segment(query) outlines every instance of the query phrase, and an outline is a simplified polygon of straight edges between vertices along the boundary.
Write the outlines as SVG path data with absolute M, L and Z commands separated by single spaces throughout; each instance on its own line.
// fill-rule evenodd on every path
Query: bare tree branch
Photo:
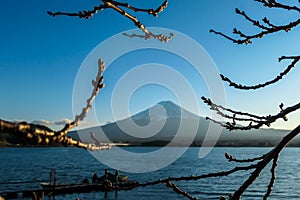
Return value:
M 147 39 L 152 38 L 160 40 L 162 42 L 167 42 L 175 35 L 172 33 L 168 36 L 161 34 L 154 34 L 145 27 L 136 17 L 129 13 L 124 10 L 123 8 L 134 11 L 135 12 L 142 12 L 157 17 L 159 13 L 163 11 L 167 6 L 168 4 L 168 0 L 166 0 L 156 9 L 151 9 L 153 8 L 147 9 L 137 8 L 128 4 L 129 3 L 122 3 L 117 1 L 111 0 L 101 0 L 103 3 L 99 5 L 94 7 L 94 9 L 90 10 L 80 11 L 76 13 L 58 12 L 52 12 L 48 11 L 47 13 L 52 16 L 54 17 L 60 15 L 70 16 L 72 17 L 76 16 L 82 18 L 88 19 L 90 18 L 99 11 L 103 11 L 105 9 L 110 8 L 132 21 L 139 29 L 143 31 L 144 35 L 140 35 L 134 34 L 130 35 L 128 34 L 124 34 L 124 35 L 132 38 L 135 37 Z
M 67 16 L 83 18 L 88 19 L 90 18 L 99 11 L 101 11 L 109 7 L 105 4 L 100 4 L 99 6 L 95 6 L 93 10 L 90 10 L 80 11 L 77 13 L 60 12 L 55 12 L 47 11 L 47 13 L 51 16 L 55 17 L 59 15 L 63 15 Z
M 300 56 L 283 56 L 278 59 L 280 63 L 282 60 L 291 59 L 292 59 L 292 61 L 283 72 L 281 72 L 278 76 L 271 80 L 264 83 L 251 86 L 249 86 L 238 84 L 232 81 L 227 77 L 221 74 L 221 76 L 220 74 L 222 80 L 229 83 L 229 86 L 231 86 L 237 89 L 246 90 L 255 90 L 273 84 L 277 82 L 283 78 L 283 76 L 287 75 L 295 65 L 299 62 L 300 58 Z
M 227 176 L 240 171 L 246 171 L 250 170 L 255 169 L 257 164 L 250 164 L 252 165 L 244 166 L 238 166 L 230 170 L 217 172 L 204 174 L 196 176 L 195 175 L 178 177 L 169 177 L 165 179 L 161 179 L 150 182 L 144 183 L 139 184 L 139 186 L 145 187 L 153 185 L 161 184 L 165 184 L 169 182 L 170 181 L 193 181 L 210 178 L 217 177 L 222 177 Z
M 134 11 L 135 12 L 144 12 L 154 16 L 155 17 L 157 17 L 159 13 L 163 11 L 167 6 L 168 4 L 168 0 L 165 0 L 162 5 L 158 7 L 158 8 L 154 10 L 155 9 L 147 9 L 137 8 L 132 6 L 127 3 L 122 3 L 115 1 L 110 1 L 117 6 L 120 6 L 125 7 L 129 9 Z
M 271 170 L 271 176 L 270 181 L 268 187 L 268 189 L 264 197 L 262 198 L 265 200 L 269 197 L 273 189 L 274 184 L 276 177 L 276 173 L 275 169 L 277 166 L 278 158 L 278 154 L 276 157 L 276 154 L 273 160 L 273 162 L 270 172 Z
M 202 101 L 218 114 L 231 122 L 223 122 L 208 118 L 206 118 L 224 127 L 229 130 L 247 130 L 260 128 L 264 125 L 269 126 L 278 119 L 282 118 L 286 121 L 289 119 L 285 116 L 290 113 L 300 109 L 300 102 L 294 105 L 284 109 L 283 103 L 279 104 L 280 112 L 274 115 L 260 116 L 230 109 L 214 103 L 209 99 L 202 97 Z M 299 125 L 282 139 L 270 152 L 259 157 L 247 159 L 237 159 L 225 152 L 225 157 L 229 162 L 246 163 L 251 163 L 257 161 L 257 164 L 254 164 L 254 170 L 248 178 L 230 197 L 230 199 L 240 199 L 245 190 L 258 178 L 262 170 L 266 167 L 269 162 L 274 161 L 270 170 L 271 174 L 270 180 L 265 194 L 263 199 L 267 199 L 270 195 L 272 191 L 276 177 L 276 169 L 279 155 L 283 148 L 300 133 L 300 125 Z M 236 28 L 233 29 L 233 34 L 238 35 L 238 40 L 221 32 L 218 32 L 214 30 L 210 30 L 210 32 L 217 34 L 236 44 L 248 44 L 252 43 L 252 39 L 258 39 L 263 37 L 263 36 L 281 31 L 285 31 L 287 32 L 296 27 L 300 24 L 300 20 L 299 18 L 284 25 L 276 25 L 270 21 L 267 17 L 263 17 L 262 21 L 256 20 L 250 17 L 243 11 L 236 9 L 235 12 L 260 30 L 258 33 L 252 34 L 246 34 Z M 248 90 L 255 90 L 276 83 L 289 73 L 294 66 L 299 62 L 300 56 L 283 56 L 279 58 L 279 62 L 289 59 L 293 61 L 286 67 L 286 69 L 273 79 L 264 83 L 251 86 L 247 86 L 233 82 L 227 77 L 221 74 L 222 80 L 229 83 L 229 85 L 237 89 Z M 297 6 L 292 6 L 280 3 L 275 0 L 254 0 L 261 3 L 264 6 L 270 8 L 277 8 L 289 11 L 295 11 L 300 13 L 300 8 Z M 248 122 L 249 126 L 242 126 L 237 124 L 237 122 Z M 221 199 L 225 199 L 223 196 Z
M 214 104 L 211 100 L 206 98 L 207 97 L 202 97 L 203 102 L 209 106 L 210 106 L 210 109 L 216 111 L 217 114 L 227 119 L 231 119 L 232 121 L 233 122 L 228 122 L 226 123 L 217 121 L 208 117 L 206 119 L 210 120 L 214 122 L 231 131 L 232 130 L 244 130 L 257 129 L 263 126 L 264 125 L 269 126 L 273 123 L 279 119 L 284 119 L 286 122 L 288 119 L 286 116 L 290 113 L 300 109 L 300 103 L 298 103 L 292 106 L 283 109 L 284 104 L 280 104 L 279 107 L 281 111 L 277 114 L 274 115 L 260 116 L 255 115 L 243 112 L 231 110 L 220 105 Z M 236 122 L 249 122 L 249 126 L 238 126 Z M 225 114 L 228 113 L 230 114 Z M 237 117 L 240 116 L 242 117 Z
M 265 0 L 256 0 L 254 1 L 262 3 L 265 7 L 272 8 L 278 8 L 286 10 L 293 10 L 299 12 L 300 12 L 300 8 L 296 6 L 292 6 L 280 3 L 279 3 L 275 0 L 270 0 L 272 1 L 268 0 L 269 1 Z M 298 1 L 299 3 L 299 0 Z
M 269 153 L 263 155 L 259 157 L 247 159 L 237 159 L 235 158 L 231 155 L 227 153 L 225 153 L 225 157 L 228 161 L 229 162 L 245 163 L 247 163 L 261 160 L 265 158 L 267 156 L 268 156 Z
M 199 198 L 194 197 L 188 193 L 182 190 L 172 182 L 170 181 L 166 183 L 166 186 L 173 189 L 173 191 L 180 195 L 181 195 L 191 200 L 196 200 Z
M 258 39 L 263 37 L 266 35 L 274 33 L 281 31 L 289 32 L 292 29 L 296 27 L 300 24 L 300 18 L 283 25 L 275 25 L 266 17 L 262 18 L 262 22 L 266 24 L 267 26 L 263 25 L 259 20 L 255 20 L 247 15 L 244 11 L 240 11 L 237 7 L 235 10 L 236 14 L 243 16 L 246 20 L 247 21 L 251 22 L 254 26 L 258 27 L 261 31 L 257 33 L 253 34 L 246 34 L 236 28 L 233 29 L 233 34 L 235 34 L 239 36 L 238 40 L 221 32 L 216 31 L 212 29 L 211 28 L 210 32 L 223 37 L 237 44 L 250 44 L 252 43 L 252 39 Z M 263 6 L 271 8 L 279 8 L 283 9 L 287 11 L 293 10 L 294 11 L 300 12 L 300 8 L 296 6 L 290 6 L 279 3 L 275 0 L 268 1 L 264 0 L 254 0 L 263 4 Z
M 236 14 L 243 16 L 246 20 L 250 22 L 255 26 L 261 29 L 268 30 L 272 29 L 261 24 L 260 23 L 258 20 L 255 20 L 250 17 L 243 11 L 240 11 L 237 7 L 235 10 Z M 234 29 L 233 33 L 236 34 L 240 35 L 242 37 L 246 38 L 246 36 L 241 32 L 236 29 Z

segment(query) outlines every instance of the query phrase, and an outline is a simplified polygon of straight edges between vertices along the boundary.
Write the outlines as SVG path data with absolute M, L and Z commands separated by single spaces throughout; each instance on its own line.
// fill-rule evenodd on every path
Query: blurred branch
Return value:
M 295 65 L 299 62 L 300 58 L 300 56 L 283 56 L 278 59 L 280 63 L 282 60 L 291 59 L 292 59 L 292 61 L 283 72 L 281 72 L 278 76 L 271 80 L 264 83 L 251 86 L 249 86 L 238 84 L 232 81 L 227 77 L 221 74 L 221 76 L 220 74 L 222 80 L 229 83 L 229 86 L 231 86 L 237 89 L 246 90 L 253 90 L 257 89 L 273 84 L 277 82 L 283 78 L 283 76 L 287 75 Z
M 162 42 L 168 42 L 170 40 L 174 37 L 174 34 L 172 33 L 169 34 L 169 36 L 167 36 L 163 34 L 158 34 L 156 35 L 150 32 L 148 33 L 150 34 L 141 35 L 137 34 L 133 34 L 123 33 L 123 35 L 131 38 L 139 38 L 147 40 L 147 39 L 152 38 L 156 39 Z
M 278 114 L 273 115 L 261 116 L 250 114 L 245 112 L 235 111 L 231 109 L 226 108 L 220 105 L 218 105 L 214 103 L 209 99 L 205 97 L 202 97 L 203 102 L 209 106 L 210 106 L 210 109 L 214 111 L 219 115 L 227 119 L 229 119 L 233 121 L 231 122 L 223 122 L 217 121 L 208 117 L 205 119 L 207 119 L 214 122 L 231 131 L 234 130 L 246 130 L 257 129 L 263 126 L 264 125 L 269 126 L 277 120 L 280 119 L 284 119 L 286 122 L 288 119 L 286 116 L 290 113 L 300 109 L 300 103 L 298 103 L 292 106 L 288 107 L 284 109 L 284 105 L 282 103 L 279 105 L 280 111 Z M 238 127 L 237 122 L 249 122 L 249 126 L 239 126 Z
M 144 34 L 142 38 L 147 39 L 152 38 L 160 40 L 162 42 L 166 42 L 173 37 L 174 34 L 170 33 L 170 35 L 168 36 L 161 34 L 156 35 L 151 32 L 134 16 L 128 12 L 124 10 L 127 9 L 136 12 L 141 12 L 146 13 L 155 17 L 166 8 L 168 4 L 168 0 L 166 0 L 156 9 L 145 9 L 139 8 L 132 6 L 127 3 L 122 3 L 117 1 L 111 0 L 101 0 L 102 4 L 95 6 L 93 10 L 88 10 L 80 11 L 76 13 L 60 12 L 52 12 L 48 11 L 47 13 L 52 16 L 54 17 L 59 15 L 63 15 L 67 16 L 76 17 L 87 19 L 91 18 L 95 13 L 96 15 L 98 11 L 102 11 L 106 9 L 110 8 L 132 21 L 139 29 L 143 31 Z M 131 35 L 127 34 L 123 34 L 126 36 L 133 37 L 137 37 L 141 38 L 141 36 L 139 35 L 133 34 Z
M 0 131 L 13 134 L 22 134 L 26 136 L 30 140 L 37 144 L 42 145 L 57 144 L 61 144 L 67 146 L 74 146 L 90 150 L 99 150 L 111 148 L 111 146 L 107 146 L 95 147 L 88 144 L 82 143 L 81 141 L 72 139 L 72 138 L 67 136 L 67 133 L 74 127 L 78 126 L 79 122 L 83 120 L 86 116 L 87 112 L 91 109 L 93 101 L 100 90 L 104 87 L 102 73 L 104 69 L 104 62 L 100 59 L 98 63 L 98 72 L 95 80 L 92 81 L 93 89 L 91 95 L 87 100 L 87 104 L 82 110 L 80 114 L 76 116 L 74 121 L 65 125 L 65 127 L 58 131 L 54 131 L 46 126 L 28 123 L 26 122 L 11 122 L 0 119 Z
M 104 62 L 100 59 L 99 58 L 98 65 L 98 72 L 95 80 L 92 80 L 93 91 L 92 91 L 91 95 L 87 100 L 87 104 L 82 110 L 80 114 L 75 116 L 75 120 L 72 122 L 68 124 L 60 131 L 59 131 L 61 135 L 65 135 L 71 129 L 79 125 L 77 124 L 84 119 L 89 111 L 91 110 L 93 101 L 98 94 L 101 89 L 104 88 L 105 85 L 103 83 L 104 78 L 103 78 L 102 74 L 104 70 Z

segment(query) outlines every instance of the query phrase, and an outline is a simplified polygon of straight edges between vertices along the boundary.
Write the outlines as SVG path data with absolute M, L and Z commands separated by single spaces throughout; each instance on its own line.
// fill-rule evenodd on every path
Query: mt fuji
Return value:
M 71 136 L 78 139 L 78 134 L 80 135 L 80 139 L 85 142 L 93 142 L 90 137 L 90 132 L 93 132 L 98 140 L 102 142 L 127 142 L 133 144 L 146 144 L 153 145 L 160 144 L 165 144 L 172 140 L 176 137 L 176 141 L 175 145 L 181 146 L 190 145 L 189 141 L 193 141 L 193 145 L 201 145 L 205 137 L 210 121 L 204 120 L 206 119 L 184 109 L 170 101 L 161 101 L 155 105 L 136 114 L 128 118 L 101 126 L 89 128 L 71 132 Z M 273 146 L 288 132 L 287 130 L 269 129 L 265 129 L 246 131 L 227 131 L 224 128 L 217 144 L 219 146 Z M 300 138 L 293 141 L 293 146 L 300 146 Z M 179 127 L 182 133 L 177 138 Z

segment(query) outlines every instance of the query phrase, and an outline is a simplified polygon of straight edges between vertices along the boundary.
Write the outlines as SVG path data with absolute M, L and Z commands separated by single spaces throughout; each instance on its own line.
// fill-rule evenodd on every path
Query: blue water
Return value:
M 90 178 L 95 171 L 99 175 L 103 172 L 106 167 L 98 161 L 88 152 L 84 150 L 75 148 L 6 148 L 0 150 L 0 192 L 40 188 L 39 181 L 49 179 L 49 170 L 55 167 L 57 174 L 58 182 L 73 183 L 79 182 L 85 178 Z M 236 163 L 228 163 L 224 157 L 225 151 L 238 158 L 247 158 L 259 156 L 269 151 L 269 148 L 214 148 L 210 154 L 201 160 L 198 156 L 199 148 L 190 148 L 182 157 L 172 164 L 165 168 L 154 172 L 141 174 L 128 174 L 129 179 L 140 181 L 140 183 L 155 180 L 161 178 L 185 176 L 228 170 L 235 167 Z M 277 178 L 270 199 L 300 199 L 300 157 L 300 148 L 287 148 L 281 154 L 276 172 L 277 172 Z M 197 181 L 189 181 L 175 182 L 179 187 L 192 195 L 201 199 L 218 199 L 221 195 L 225 196 L 235 191 L 249 175 L 249 172 L 240 172 L 227 177 L 204 179 Z M 55 197 L 56 200 L 62 199 L 73 200 L 77 197 L 87 200 L 92 199 L 157 199 L 161 198 L 168 199 L 185 199 L 179 196 L 163 185 L 157 185 L 144 188 L 137 188 L 131 191 L 107 192 L 109 193 L 96 192 L 85 194 L 76 194 L 60 196 Z M 270 173 L 268 167 L 248 190 L 244 194 L 243 199 L 262 199 L 268 184 Z M 130 151 L 142 152 L 156 149 L 149 147 L 128 147 Z M 7 184 L 7 182 L 21 182 L 24 181 L 38 181 L 34 183 L 14 184 Z

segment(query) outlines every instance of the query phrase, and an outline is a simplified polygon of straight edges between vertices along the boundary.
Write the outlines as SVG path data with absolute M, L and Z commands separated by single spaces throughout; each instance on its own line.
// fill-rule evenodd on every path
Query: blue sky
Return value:
M 1 2 L 0 23 L 0 77 L 1 83 L 0 118 L 8 120 L 23 120 L 30 121 L 39 120 L 58 121 L 65 118 L 72 119 L 72 92 L 77 73 L 82 63 L 89 53 L 101 42 L 118 33 L 134 28 L 133 23 L 112 10 L 104 10 L 88 20 L 71 17 L 60 16 L 53 18 L 46 14 L 47 11 L 74 11 L 92 8 L 100 2 L 95 0 L 45 0 L 41 1 L 37 0 L 6 0 Z M 247 46 L 238 46 L 220 37 L 209 33 L 211 28 L 227 33 L 231 33 L 233 26 L 250 32 L 255 30 L 245 21 L 233 12 L 236 7 L 259 19 L 268 16 L 276 23 L 283 23 L 295 17 L 294 13 L 285 15 L 279 10 L 269 10 L 250 0 L 229 0 L 223 1 L 209 0 L 171 1 L 166 10 L 159 14 L 158 18 L 143 14 L 135 14 L 147 27 L 159 27 L 172 29 L 185 34 L 192 38 L 204 47 L 216 64 L 219 71 L 233 80 L 246 84 L 253 84 L 274 78 L 289 62 L 278 63 L 277 59 L 282 55 L 299 55 L 299 27 L 288 33 L 279 33 L 268 36 L 261 40 L 254 40 L 254 44 Z M 288 76 L 278 83 L 257 91 L 240 91 L 230 88 L 225 83 L 227 106 L 235 109 L 247 111 L 258 114 L 276 114 L 279 110 L 278 105 L 282 102 L 286 105 L 292 105 L 300 100 L 298 83 L 300 70 L 296 67 Z M 104 74 L 107 86 L 97 98 L 96 103 L 97 116 L 100 124 L 115 120 L 111 114 L 110 104 L 113 85 L 126 72 L 137 65 L 145 63 L 161 62 L 177 69 L 189 64 L 168 54 L 142 51 L 130 54 L 117 60 L 113 65 L 126 67 L 113 67 Z M 136 113 L 162 100 L 171 100 L 176 102 L 176 97 L 168 89 L 153 85 L 148 85 L 135 92 L 129 101 L 128 106 L 130 113 Z M 188 79 L 195 90 L 200 103 L 200 115 L 206 115 L 206 108 L 200 101 L 202 95 L 209 95 L 201 78 L 194 75 L 192 69 L 179 71 Z M 272 127 L 277 128 L 291 129 L 297 125 L 299 117 L 298 112 L 288 116 L 289 122 L 280 121 Z M 140 7 L 157 7 L 162 1 L 154 0 L 148 1 L 128 1 L 133 5 Z

